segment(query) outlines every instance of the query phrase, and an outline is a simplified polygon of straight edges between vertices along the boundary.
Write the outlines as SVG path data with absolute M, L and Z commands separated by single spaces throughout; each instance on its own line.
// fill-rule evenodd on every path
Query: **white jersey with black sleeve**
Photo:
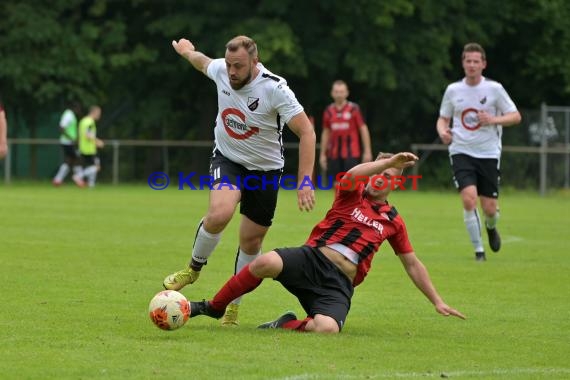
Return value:
M 493 158 L 500 159 L 501 149 L 502 125 L 493 125 L 481 126 L 478 117 L 478 111 L 485 111 L 491 115 L 496 116 L 517 111 L 516 106 L 500 83 L 483 77 L 480 83 L 474 86 L 468 85 L 464 79 L 449 85 L 445 91 L 440 109 L 440 116 L 447 118 L 452 118 L 452 141 L 449 147 L 449 155 L 464 154 L 477 158 Z
M 299 103 L 284 79 L 268 71 L 260 62 L 257 66 L 260 71 L 254 79 L 239 90 L 232 89 L 227 73 L 225 59 L 213 59 L 207 67 L 207 76 L 216 83 L 218 100 L 218 112 L 215 128 L 215 148 L 228 159 L 243 166 L 249 170 L 259 170 L 264 171 L 280 169 L 284 166 L 282 135 L 283 126 L 304 109 Z

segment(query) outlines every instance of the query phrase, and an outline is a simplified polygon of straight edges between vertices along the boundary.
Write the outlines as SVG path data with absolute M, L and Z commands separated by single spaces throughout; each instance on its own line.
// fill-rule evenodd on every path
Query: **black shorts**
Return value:
M 82 160 L 82 163 L 84 167 L 94 166 L 98 165 L 99 161 L 99 158 L 95 155 L 86 155 L 82 154 L 81 156 Z
M 308 316 L 313 317 L 317 314 L 325 315 L 335 319 L 340 329 L 342 329 L 351 305 L 351 299 L 354 292 L 354 288 L 349 278 L 343 273 L 325 256 L 316 248 L 304 246 L 293 248 L 283 248 L 275 250 L 283 260 L 283 271 L 274 279 L 281 283 L 288 291 L 297 297 Z
M 69 145 L 61 144 L 64 156 L 64 159 L 68 159 L 75 160 L 79 158 L 79 155 L 76 149 L 75 145 Z
M 271 227 L 276 208 L 279 187 L 282 171 L 281 169 L 268 171 L 255 171 L 249 170 L 241 165 L 229 160 L 216 150 L 211 160 L 210 167 L 210 175 L 213 179 L 212 185 L 213 191 L 216 189 L 230 188 L 230 184 L 238 186 L 241 190 L 240 213 L 246 216 L 257 224 L 266 227 Z
M 338 173 L 347 172 L 353 167 L 362 162 L 359 157 L 349 157 L 347 158 L 339 158 L 335 159 L 329 158 L 327 160 L 327 175 L 335 177 Z
M 476 158 L 463 154 L 450 155 L 451 164 L 454 176 L 453 180 L 457 189 L 460 191 L 466 187 L 471 185 L 475 185 L 477 189 L 478 195 L 494 198 L 498 198 L 499 194 L 500 174 L 499 163 L 498 159 L 488 159 Z

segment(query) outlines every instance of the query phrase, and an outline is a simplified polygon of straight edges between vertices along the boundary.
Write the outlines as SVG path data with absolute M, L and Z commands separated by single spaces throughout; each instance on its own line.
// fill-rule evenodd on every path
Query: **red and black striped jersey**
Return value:
M 324 110 L 322 128 L 330 130 L 330 136 L 327 149 L 327 157 L 332 159 L 343 158 L 359 158 L 361 155 L 361 149 L 359 129 L 365 123 L 359 107 L 356 103 L 351 102 L 347 102 L 342 108 L 338 109 L 333 102 Z
M 352 285 L 356 286 L 362 282 L 370 269 L 372 259 L 382 243 L 387 239 L 396 254 L 404 254 L 413 252 L 404 221 L 394 208 L 386 202 L 382 204 L 369 200 L 365 192 L 365 185 L 361 183 L 355 191 L 345 191 L 337 188 L 334 202 L 324 219 L 315 226 L 305 244 L 314 247 L 321 247 L 336 243 L 342 244 L 358 254 L 357 274 Z

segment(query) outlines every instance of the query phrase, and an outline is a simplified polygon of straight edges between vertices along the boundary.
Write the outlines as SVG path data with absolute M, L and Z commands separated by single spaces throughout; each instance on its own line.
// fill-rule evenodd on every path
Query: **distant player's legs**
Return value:
M 69 172 L 71 166 L 73 169 L 73 180 L 78 186 L 83 187 L 84 183 L 82 179 L 82 169 L 80 163 L 80 161 L 74 146 L 72 145 L 61 145 L 63 151 L 64 157 L 64 162 L 60 166 L 56 175 L 53 179 L 53 184 L 57 186 L 61 185 L 61 184 Z
M 459 191 L 462 202 L 464 222 L 471 242 L 475 251 L 475 256 L 478 261 L 482 261 L 486 260 L 481 235 L 481 226 L 479 214 L 477 210 L 477 203 L 478 195 L 477 184 L 478 178 L 475 158 L 462 154 L 457 154 L 450 157 L 452 167 L 454 175 L 453 177 L 455 185 Z
M 477 191 L 475 185 L 470 185 L 461 190 L 460 194 L 461 196 L 464 212 L 464 222 L 474 249 L 476 253 L 484 252 L 481 233 L 481 226 L 479 214 L 477 208 Z
M 485 159 L 480 161 L 479 174 L 480 178 L 478 182 L 478 192 L 480 196 L 481 207 L 485 216 L 485 224 L 489 240 L 490 247 L 494 252 L 498 252 L 501 247 L 501 241 L 499 233 L 496 227 L 499 217 L 499 210 L 498 203 L 499 189 L 500 171 L 498 167 L 498 160 L 494 159 Z

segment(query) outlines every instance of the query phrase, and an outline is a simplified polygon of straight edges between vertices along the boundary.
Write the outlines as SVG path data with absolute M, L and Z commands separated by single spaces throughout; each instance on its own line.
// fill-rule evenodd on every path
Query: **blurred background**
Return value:
M 225 43 L 234 36 L 243 33 L 257 40 L 261 60 L 270 71 L 285 77 L 308 114 L 314 118 L 318 140 L 321 132 L 322 111 L 330 101 L 330 84 L 337 79 L 345 80 L 350 88 L 350 100 L 359 103 L 371 132 L 373 151 L 416 150 L 421 156 L 422 187 L 452 188 L 447 152 L 439 145 L 435 125 L 443 92 L 448 83 L 462 78 L 461 51 L 466 42 L 479 42 L 486 49 L 488 66 L 483 75 L 501 82 L 522 112 L 523 124 L 504 130 L 503 143 L 506 148 L 503 155 L 503 186 L 534 190 L 567 189 L 570 170 L 569 131 L 570 122 L 570 3 L 563 0 L 436 0 L 352 0 L 295 1 L 291 0 L 194 1 L 111 0 L 3 0 L 0 4 L 0 93 L 7 113 L 10 156 L 0 164 L 0 179 L 50 181 L 61 161 L 59 142 L 58 119 L 70 100 L 78 99 L 86 109 L 91 103 L 103 106 L 103 117 L 98 123 L 98 136 L 108 143 L 100 153 L 103 169 L 99 176 L 101 183 L 145 182 L 150 173 L 161 170 L 175 177 L 177 172 L 207 173 L 217 107 L 215 85 L 175 53 L 170 41 L 184 37 L 190 39 L 198 50 L 213 58 L 223 57 Z M 296 173 L 297 160 L 296 137 L 287 130 L 286 172 Z

